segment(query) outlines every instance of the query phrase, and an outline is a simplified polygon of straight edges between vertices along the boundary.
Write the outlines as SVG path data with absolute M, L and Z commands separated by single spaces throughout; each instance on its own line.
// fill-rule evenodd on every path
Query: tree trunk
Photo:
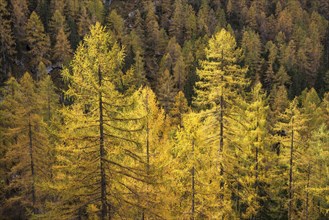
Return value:
M 146 109 L 147 113 L 146 128 L 146 159 L 147 165 L 146 163 L 147 169 L 147 175 L 149 175 L 150 169 L 150 156 L 149 149 L 150 151 L 149 147 L 150 149 L 149 142 L 149 130 L 150 132 L 149 125 L 149 110 L 148 97 L 148 93 L 147 91 L 146 98 Z
M 221 93 L 220 100 L 220 145 L 219 152 L 221 153 L 223 152 L 224 144 L 223 140 L 224 130 L 223 132 L 224 124 L 223 120 L 224 114 L 224 109 L 223 111 L 224 105 L 224 101 L 223 94 L 222 94 Z M 223 75 L 222 77 L 222 82 L 223 80 Z M 222 92 L 223 93 L 223 90 Z
M 35 188 L 35 174 L 34 167 L 33 150 L 33 145 L 32 132 L 32 128 L 30 116 L 29 117 L 29 148 L 30 160 L 30 164 L 32 180 L 31 192 L 32 196 L 32 206 L 33 210 L 32 210 L 35 215 L 35 205 L 36 201 Z
M 220 102 L 220 139 L 219 154 L 221 155 L 223 154 L 224 142 L 224 136 L 223 138 L 224 132 L 224 121 L 223 123 L 224 117 L 224 102 L 223 91 L 221 91 Z M 224 187 L 224 183 L 223 178 L 224 170 L 223 165 L 221 160 L 220 163 L 220 176 L 221 180 L 220 183 L 220 187 L 221 191 L 223 191 Z M 221 193 L 220 196 L 221 199 L 223 199 L 224 195 L 225 194 Z M 223 75 L 221 78 L 223 82 Z
M 147 117 L 146 120 L 146 173 L 148 177 L 150 174 L 150 143 L 149 139 L 150 133 L 149 135 L 150 130 L 149 125 L 149 112 L 148 91 L 147 91 L 146 95 L 145 104 Z M 145 210 L 143 207 L 142 212 L 142 220 L 147 219 L 147 213 L 146 215 Z M 148 197 L 148 184 L 146 187 L 146 197 Z
M 224 81 L 224 77 L 222 74 L 221 79 L 222 85 L 220 99 L 220 140 L 219 153 L 222 157 L 224 146 L 224 121 L 223 123 L 224 117 L 224 103 L 223 90 L 224 86 L 223 85 Z M 224 181 L 223 179 L 224 169 L 222 161 L 220 161 L 220 179 L 221 177 L 220 184 L 220 188 L 221 192 L 220 195 L 220 199 L 223 200 L 224 198 L 224 192 L 223 194 L 224 188 Z M 221 70 L 224 71 L 223 69 L 224 67 L 224 58 L 223 49 L 222 51 Z
M 256 146 L 255 153 L 255 165 L 256 163 L 255 168 L 255 187 L 256 191 L 257 195 L 258 193 L 257 191 L 258 191 L 257 187 L 258 189 L 258 181 L 259 165 L 258 159 L 259 157 L 259 150 L 258 146 Z M 259 136 L 257 133 L 257 137 L 256 142 L 259 143 Z M 256 127 L 257 129 L 259 125 L 258 122 L 258 117 L 257 119 Z
M 50 98 L 51 100 L 50 94 L 50 90 L 48 90 L 47 97 L 47 118 L 48 116 L 47 120 L 48 118 L 47 124 L 49 125 L 51 121 L 51 107 Z
M 292 200 L 293 194 L 292 190 L 293 180 L 293 160 L 294 142 L 294 131 L 293 124 L 294 122 L 292 118 L 292 125 L 291 138 L 290 155 L 290 162 L 289 179 L 289 202 L 288 219 L 291 220 L 292 218 Z
M 101 184 L 101 205 L 102 203 L 101 212 L 101 219 L 104 220 L 107 215 L 107 203 L 106 186 L 105 165 L 105 159 L 104 138 L 104 134 L 103 113 L 103 108 L 102 93 L 101 89 L 102 85 L 102 77 L 101 73 L 100 68 L 100 66 L 98 70 L 99 84 L 99 133 L 99 138 L 100 164 Z
M 191 220 L 194 220 L 195 212 L 195 171 L 194 162 L 193 160 L 193 164 L 191 172 L 192 176 L 192 196 L 191 213 Z M 194 140 L 192 140 L 192 152 L 194 156 Z
M 307 179 L 306 195 L 306 202 L 305 215 L 305 219 L 308 220 L 309 218 L 309 195 L 310 179 L 311 165 L 309 164 L 308 163 Z

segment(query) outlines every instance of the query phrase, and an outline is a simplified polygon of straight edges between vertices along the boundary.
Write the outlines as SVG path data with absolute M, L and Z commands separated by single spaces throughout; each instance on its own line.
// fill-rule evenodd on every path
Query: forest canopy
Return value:
M 0 219 L 290 219 L 329 219 L 329 2 L 325 0 L 140 0 L 46 0 L 0 0 Z

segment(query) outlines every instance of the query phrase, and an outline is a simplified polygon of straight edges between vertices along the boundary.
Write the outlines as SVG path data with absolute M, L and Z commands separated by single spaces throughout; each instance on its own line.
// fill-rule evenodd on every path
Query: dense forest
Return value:
M 329 219 L 329 0 L 23 0 L 0 0 L 0 219 L 193 219 L 295 219 Z

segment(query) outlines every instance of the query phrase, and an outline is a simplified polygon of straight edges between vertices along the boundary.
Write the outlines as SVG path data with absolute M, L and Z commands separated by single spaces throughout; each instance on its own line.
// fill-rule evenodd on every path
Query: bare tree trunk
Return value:
M 193 162 L 192 171 L 191 169 L 192 179 L 192 196 L 191 213 L 191 220 L 194 220 L 195 218 L 195 169 L 194 164 Z M 192 152 L 194 156 L 194 138 L 192 141 Z
M 107 216 L 107 199 L 106 186 L 105 165 L 105 157 L 104 140 L 104 136 L 103 107 L 102 93 L 101 89 L 102 85 L 102 77 L 101 73 L 100 68 L 100 66 L 98 70 L 99 84 L 99 133 L 100 131 L 99 136 L 100 164 L 101 184 L 101 205 L 102 203 L 101 212 L 101 220 L 105 220 L 106 216 Z
M 309 164 L 308 163 L 307 179 L 306 195 L 306 202 L 305 215 L 305 219 L 308 220 L 309 218 L 309 195 L 310 179 L 311 165 Z
M 224 86 L 222 84 L 222 87 L 220 97 L 220 140 L 219 153 L 222 157 L 223 156 L 224 142 L 224 103 L 223 90 Z M 221 192 L 219 196 L 221 200 L 224 200 L 224 183 L 223 176 L 224 172 L 223 161 L 220 161 L 220 179 L 221 177 L 220 184 L 220 190 Z M 222 51 L 221 70 L 224 71 L 223 69 L 224 67 L 224 58 L 223 49 Z M 224 77 L 222 74 L 221 78 L 221 82 L 224 83 Z M 222 216 L 222 219 L 224 219 L 224 216 Z M 224 157 L 220 158 L 223 159 L 223 158 Z
M 259 167 L 259 161 L 258 163 L 259 157 L 259 150 L 258 146 L 256 146 L 255 153 L 255 165 L 256 163 L 255 168 L 255 186 L 256 192 L 258 195 L 258 183 Z M 256 129 L 259 126 L 258 119 L 257 117 Z M 257 137 L 256 141 L 258 144 L 259 140 L 259 136 L 257 133 Z
M 220 102 L 220 139 L 219 154 L 221 155 L 223 154 L 224 144 L 224 121 L 223 123 L 224 117 L 224 104 L 223 91 L 221 91 Z M 220 161 L 220 175 L 221 179 L 220 184 L 220 190 L 223 191 L 224 189 L 224 182 L 223 180 L 224 168 L 222 163 L 224 162 Z M 224 195 L 222 192 L 220 195 L 221 200 L 222 198 L 223 200 Z M 221 76 L 223 82 L 223 75 L 222 77 Z
M 292 218 L 292 202 L 293 194 L 292 190 L 293 184 L 293 160 L 294 142 L 294 131 L 293 124 L 294 122 L 292 118 L 292 126 L 291 137 L 290 154 L 290 162 L 289 179 L 289 202 L 288 219 L 291 220 Z
M 146 128 L 146 152 L 147 168 L 147 175 L 149 175 L 150 169 L 150 152 L 148 151 L 150 151 L 149 147 L 150 149 L 149 142 L 149 130 L 150 132 L 149 125 L 149 117 L 148 119 L 149 113 L 149 108 L 148 97 L 148 93 L 147 91 L 146 98 L 146 109 L 147 113 Z

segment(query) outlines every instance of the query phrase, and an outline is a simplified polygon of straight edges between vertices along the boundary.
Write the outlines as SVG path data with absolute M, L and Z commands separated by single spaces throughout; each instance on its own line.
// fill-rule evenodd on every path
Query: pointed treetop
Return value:
M 222 29 L 214 35 L 209 41 L 209 45 L 206 49 L 206 55 L 208 59 L 224 59 L 225 61 L 232 62 L 237 62 L 239 58 L 241 58 L 242 54 L 242 50 L 237 48 L 237 44 L 235 38 L 229 32 L 224 29 Z

